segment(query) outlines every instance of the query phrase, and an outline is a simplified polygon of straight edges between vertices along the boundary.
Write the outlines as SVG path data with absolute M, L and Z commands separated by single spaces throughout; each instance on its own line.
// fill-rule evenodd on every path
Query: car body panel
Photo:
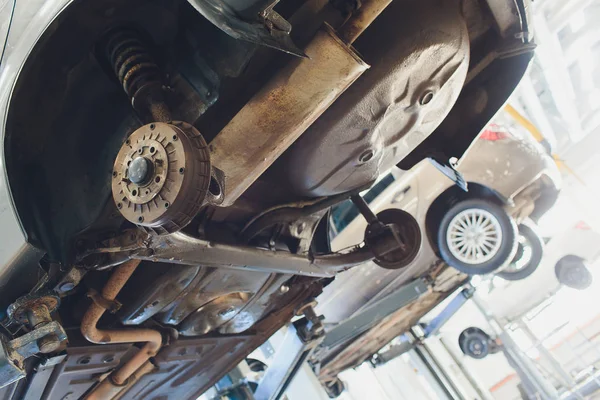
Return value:
M 560 177 L 557 166 L 541 145 L 535 141 L 531 135 L 514 130 L 511 134 L 512 138 L 494 141 L 478 139 L 459 162 L 458 169 L 464 176 L 466 181 L 476 183 L 493 189 L 505 199 L 511 200 L 522 190 L 543 175 L 549 176 L 557 188 L 559 187 Z M 500 128 L 494 127 L 492 132 Z M 489 131 L 485 130 L 482 135 Z
M 6 123 L 9 104 L 14 86 L 21 68 L 33 47 L 43 32 L 59 13 L 72 0 L 29 0 L 21 2 L 16 2 L 14 13 L 6 41 L 5 49 L 0 67 L 0 149 L 2 156 L 0 163 L 0 228 L 0 244 L 0 289 L 3 294 L 2 303 L 25 293 L 37 280 L 37 262 L 44 253 L 29 242 L 15 209 L 9 187 L 4 156 Z M 11 17 L 4 13 L 2 17 Z

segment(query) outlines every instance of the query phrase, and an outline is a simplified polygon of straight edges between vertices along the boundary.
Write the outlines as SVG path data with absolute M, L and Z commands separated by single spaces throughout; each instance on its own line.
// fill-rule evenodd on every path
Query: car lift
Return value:
M 386 351 L 377 353 L 372 357 L 371 362 L 373 366 L 380 366 L 397 357 L 415 348 L 416 344 L 421 341 L 438 333 L 442 327 L 451 317 L 455 315 L 468 300 L 472 297 L 476 289 L 469 284 L 467 284 L 448 304 L 429 324 L 421 325 L 422 330 L 421 334 L 416 337 L 416 340 L 410 340 L 406 334 L 400 335 L 401 343 L 393 345 Z
M 286 390 L 296 373 L 311 353 L 323 340 L 325 332 L 321 319 L 315 312 L 316 301 L 313 299 L 300 306 L 296 311 L 296 315 L 304 317 L 287 325 L 285 336 L 277 351 L 268 366 L 254 393 L 244 384 L 236 384 L 219 392 L 218 399 L 227 398 L 233 400 L 273 400 L 280 399 Z M 231 382 L 238 382 L 241 380 L 237 377 Z
M 304 317 L 288 325 L 283 342 L 274 356 L 253 395 L 246 389 L 241 397 L 238 385 L 232 388 L 232 392 L 221 391 L 219 396 L 228 396 L 232 399 L 239 400 L 277 400 L 283 395 L 296 373 L 312 352 L 320 348 L 330 348 L 362 333 L 369 329 L 389 315 L 427 293 L 429 289 L 429 282 L 424 278 L 419 278 L 409 283 L 344 321 L 326 333 L 320 317 L 316 314 L 314 307 L 317 303 L 313 300 L 306 303 L 297 310 L 296 314 Z

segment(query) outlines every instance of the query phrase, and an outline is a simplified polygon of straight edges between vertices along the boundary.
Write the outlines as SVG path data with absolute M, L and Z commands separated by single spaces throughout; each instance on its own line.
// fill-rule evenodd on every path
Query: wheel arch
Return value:
M 509 204 L 509 200 L 504 197 L 500 194 L 487 186 L 474 182 L 468 182 L 468 192 L 463 191 L 459 186 L 455 185 L 448 188 L 437 197 L 431 204 L 426 212 L 425 221 L 425 232 L 428 240 L 435 253 L 439 255 L 439 250 L 436 243 L 436 236 L 439 225 L 445 213 L 457 203 L 465 200 L 478 199 L 487 200 L 500 206 L 504 206 Z

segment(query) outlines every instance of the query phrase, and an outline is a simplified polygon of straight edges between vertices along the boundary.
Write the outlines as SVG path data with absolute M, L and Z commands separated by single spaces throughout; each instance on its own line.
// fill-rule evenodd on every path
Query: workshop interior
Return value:
M 6 0 L 0 3 L 0 396 L 4 400 L 327 400 L 493 400 L 600 399 L 600 231 L 600 26 L 599 0 Z

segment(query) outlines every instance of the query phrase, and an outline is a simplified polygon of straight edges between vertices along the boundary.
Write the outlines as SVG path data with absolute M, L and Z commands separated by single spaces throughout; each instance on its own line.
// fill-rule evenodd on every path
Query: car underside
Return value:
M 24 233 L 24 243 L 8 240 L 0 260 L 8 260 L 0 273 L 3 309 L 1 370 L 6 398 L 195 398 L 312 302 L 337 273 L 373 259 L 383 268 L 402 268 L 415 251 L 413 222 L 402 213 L 386 222 L 371 214 L 358 194 L 394 165 L 407 170 L 427 156 L 446 166 L 452 157 L 460 157 L 515 88 L 530 62 L 534 46 L 527 22 L 527 4 L 517 0 L 393 0 L 337 1 L 135 0 L 48 1 L 25 28 L 22 40 L 3 57 L 4 168 L 12 206 Z M 329 248 L 328 209 L 350 197 L 369 221 L 363 245 L 334 254 Z M 36 38 L 24 50 L 19 47 L 32 35 Z M 6 232 L 6 236 L 21 237 L 21 232 Z M 0 210 L 1 219 L 13 212 Z

